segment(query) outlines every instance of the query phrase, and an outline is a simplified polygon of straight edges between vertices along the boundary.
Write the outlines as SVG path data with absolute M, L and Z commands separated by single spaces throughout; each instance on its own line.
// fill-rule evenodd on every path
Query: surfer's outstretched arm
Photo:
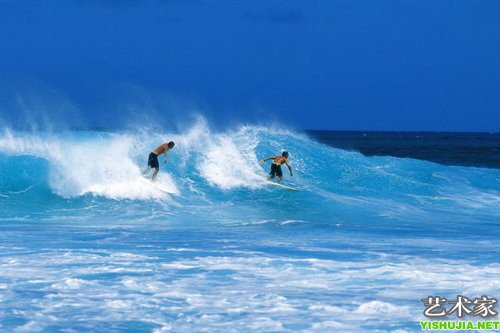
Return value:
M 287 166 L 289 170 L 290 174 L 290 176 L 294 176 L 293 175 L 292 169 L 289 163 L 287 162 L 289 161 L 285 161 L 285 163 Z
M 259 161 L 260 163 L 261 164 L 262 164 L 266 161 L 273 159 L 277 158 L 275 157 L 277 156 L 270 156 L 272 157 L 268 157 Z

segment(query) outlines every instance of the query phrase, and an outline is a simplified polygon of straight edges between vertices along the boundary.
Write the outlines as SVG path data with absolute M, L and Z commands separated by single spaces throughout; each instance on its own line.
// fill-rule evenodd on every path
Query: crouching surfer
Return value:
M 262 164 L 266 161 L 270 160 L 274 160 L 273 161 L 269 175 L 268 180 L 271 180 L 278 176 L 277 180 L 274 182 L 279 184 L 283 177 L 283 173 L 281 167 L 281 165 L 286 164 L 289 170 L 290 174 L 290 176 L 293 176 L 292 170 L 290 165 L 287 160 L 289 155 L 288 151 L 284 151 L 281 156 L 274 156 L 268 157 L 260 161 L 259 160 L 260 164 Z
M 150 153 L 148 159 L 148 168 L 144 171 L 145 175 L 151 168 L 154 169 L 151 180 L 153 181 L 157 175 L 159 171 L 159 167 L 158 156 L 162 154 L 164 154 L 165 157 L 164 164 L 167 160 L 167 152 L 172 149 L 175 145 L 174 141 L 170 141 L 159 146 Z

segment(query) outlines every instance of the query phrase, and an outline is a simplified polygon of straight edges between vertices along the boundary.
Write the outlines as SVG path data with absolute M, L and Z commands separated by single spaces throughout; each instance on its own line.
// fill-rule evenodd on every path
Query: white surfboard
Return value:
M 269 181 L 268 182 L 266 182 L 270 184 L 288 191 L 295 192 L 300 192 L 300 190 L 299 189 L 284 185 Z
M 144 178 L 146 177 L 142 178 L 142 181 L 148 184 L 158 190 L 165 193 L 170 194 L 175 194 L 177 193 L 171 190 L 166 186 L 163 185 L 163 184 L 153 181 L 152 182 L 150 178 Z

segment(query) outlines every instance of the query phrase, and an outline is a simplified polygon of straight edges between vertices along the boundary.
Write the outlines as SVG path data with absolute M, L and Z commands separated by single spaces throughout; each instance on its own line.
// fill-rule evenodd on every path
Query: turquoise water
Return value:
M 33 133 L 5 130 L 0 137 L 0 331 L 82 332 L 292 332 L 411 332 L 420 330 L 419 320 L 424 320 L 422 299 L 432 294 L 453 299 L 456 295 L 500 297 L 499 227 L 500 219 L 500 169 L 448 166 L 420 160 L 389 157 L 371 157 L 330 147 L 289 130 L 251 126 L 216 133 L 201 121 L 184 134 L 133 132 L 85 132 Z M 289 151 L 294 174 L 292 178 L 284 167 L 285 184 L 302 189 L 294 194 L 265 184 L 264 178 L 270 165 L 259 166 L 258 160 L 285 150 Z M 162 164 L 157 186 L 144 182 L 141 176 L 150 149 L 169 139 L 177 143 L 166 164 Z

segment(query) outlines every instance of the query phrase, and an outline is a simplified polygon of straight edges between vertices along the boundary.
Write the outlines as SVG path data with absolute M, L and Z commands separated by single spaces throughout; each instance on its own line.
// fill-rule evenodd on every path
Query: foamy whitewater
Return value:
M 500 219 L 500 170 L 440 165 L 425 161 L 387 157 L 366 157 L 360 154 L 332 148 L 289 130 L 251 126 L 244 126 L 221 132 L 213 131 L 202 121 L 185 133 L 67 131 L 60 133 L 31 133 L 4 129 L 0 137 L 0 332 L 420 332 L 419 320 L 424 320 L 422 299 L 434 294 L 452 299 L 460 294 L 473 299 L 482 295 L 500 298 L 499 227 Z M 287 149 L 295 175 L 291 178 L 284 167 L 285 184 L 302 189 L 297 194 L 265 184 L 270 162 L 261 167 L 258 160 Z M 177 142 L 165 164 L 160 156 L 161 171 L 156 185 L 143 180 L 142 174 L 150 150 L 169 139 Z

